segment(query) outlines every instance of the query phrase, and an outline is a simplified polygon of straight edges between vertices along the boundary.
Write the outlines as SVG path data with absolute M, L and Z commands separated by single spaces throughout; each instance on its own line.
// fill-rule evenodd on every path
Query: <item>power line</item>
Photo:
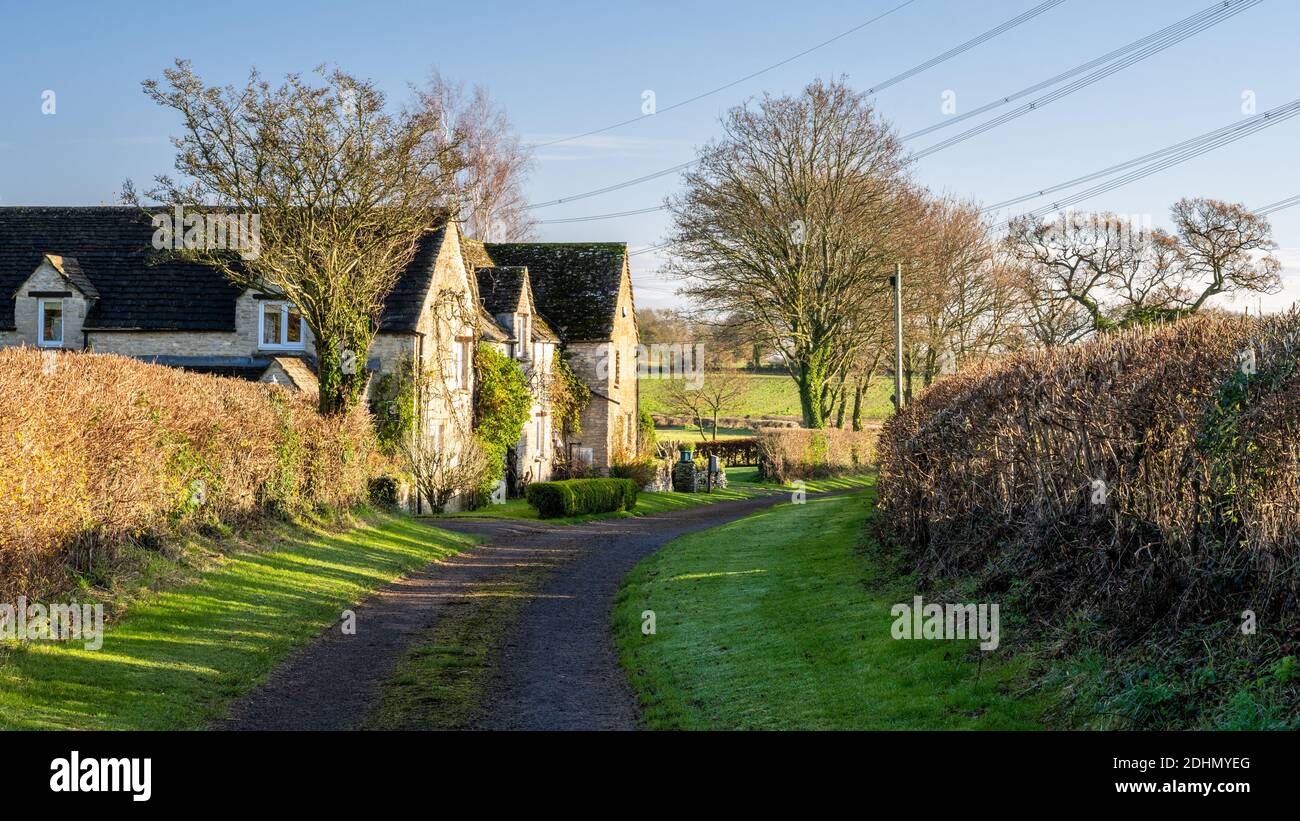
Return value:
M 696 164 L 699 160 L 691 160 L 684 163 L 631 180 L 614 184 L 598 189 L 549 201 L 529 205 L 529 209 L 538 209 L 568 202 L 584 199 L 628 187 L 657 178 L 682 171 Z
M 1263 0 L 1226 0 L 1102 56 L 966 113 L 902 136 L 903 141 L 910 140 L 965 120 L 1051 86 L 1129 53 L 1141 50 L 1154 44 L 1161 50 L 1227 18 L 1219 16 L 1236 4 L 1247 2 L 1255 5 Z M 698 158 L 644 176 L 558 199 L 530 205 L 529 208 L 542 208 L 608 193 L 681 171 L 699 163 Z M 931 147 L 925 151 L 932 154 L 940 148 Z M 1153 52 L 1140 54 L 1140 59 L 1150 56 Z M 1030 103 L 1028 108 L 1032 109 L 1036 103 Z M 1234 14 L 1246 7 L 1240 7 Z M 1102 79 L 1097 77 L 1089 82 Z
M 595 215 L 537 221 L 537 224 L 563 224 L 602 220 L 606 219 L 630 216 L 655 212 L 664 210 L 666 206 L 661 206 Z
M 1048 94 L 1031 101 L 1013 110 L 978 125 L 912 154 L 911 159 L 915 161 L 963 142 L 1058 100 L 1166 49 L 1171 46 L 1263 2 L 1263 0 L 1225 0 L 1214 13 L 1178 32 L 1156 41 L 1133 53 L 1111 63 Z
M 981 213 L 989 213 L 1027 200 L 1130 169 L 1129 173 L 1025 213 L 1024 217 L 1035 218 L 1068 207 L 1084 200 L 1113 190 L 1236 141 L 1300 115 L 1300 98 L 1244 121 L 1230 125 L 1086 175 L 984 208 Z M 1255 209 L 1255 213 L 1265 215 L 1300 204 L 1300 194 Z M 670 242 L 633 252 L 644 253 L 668 247 Z M 1009 220 L 997 227 L 1004 228 L 1010 224 Z
M 1259 118 L 1254 118 L 1251 128 L 1218 137 L 1208 143 L 1187 149 L 1164 159 L 1135 170 L 1118 178 L 1085 190 L 1033 212 L 1034 216 L 1041 216 L 1052 211 L 1067 207 L 1094 196 L 1105 193 L 1161 171 L 1270 127 L 1300 114 L 1300 100 L 1296 100 Z
M 1201 155 L 1292 118 L 1300 114 L 1300 98 L 1289 103 L 1227 128 L 1221 128 L 1143 156 L 1076 179 L 1074 183 L 1064 183 L 1039 191 L 1059 190 L 1081 181 L 1088 181 L 1126 169 L 1139 166 L 1125 174 L 1025 213 L 1024 217 L 1035 219 L 1057 210 L 1061 210 L 1084 200 L 1113 190 Z M 1019 202 L 1039 196 L 1038 192 L 1006 201 Z M 988 213 L 1004 206 L 1000 204 L 983 209 L 983 213 Z M 1145 165 L 1140 165 L 1143 160 L 1152 160 Z
M 1254 209 L 1254 213 L 1262 216 L 1277 212 L 1300 204 L 1300 195 L 1297 195 Z
M 1060 4 L 1066 0 L 1049 0 L 950 50 L 930 59 L 872 87 L 867 93 L 872 93 L 886 88 L 942 63 L 983 43 Z M 578 194 L 529 205 L 530 209 L 542 208 L 599 195 L 635 185 L 684 170 L 698 163 L 698 158 L 644 176 Z M 642 118 L 636 118 L 621 124 L 626 124 Z
M 1223 4 L 1219 3 L 1098 57 L 1069 69 L 1059 74 L 966 112 L 949 116 L 944 120 L 927 127 L 912 132 L 902 138 L 906 140 L 924 136 L 975 117 L 1029 95 L 1050 87 L 1165 38 L 1176 34 L 1214 14 L 1223 8 Z
M 1018 26 L 1065 2 L 1065 0 L 1049 0 L 1033 8 L 927 61 L 869 88 L 866 93 L 874 94 L 961 54 Z
M 635 256 L 656 251 L 670 246 L 673 243 L 664 243 L 643 248 L 630 252 L 628 256 Z
M 1163 157 L 1196 147 L 1253 127 L 1269 119 L 1286 113 L 1295 103 L 1291 103 L 1246 120 L 1234 123 L 1127 161 L 1110 166 L 1079 177 L 987 206 L 983 211 L 992 212 L 1076 186 L 1093 180 L 1100 179 Z
M 653 114 L 645 114 L 582 133 L 546 142 L 533 144 L 534 148 L 545 147 L 613 130 L 650 117 L 659 115 L 707 97 L 764 74 L 831 44 L 860 30 L 912 4 L 915 0 L 906 1 L 870 19 L 794 55 L 711 90 L 701 93 L 658 110 Z

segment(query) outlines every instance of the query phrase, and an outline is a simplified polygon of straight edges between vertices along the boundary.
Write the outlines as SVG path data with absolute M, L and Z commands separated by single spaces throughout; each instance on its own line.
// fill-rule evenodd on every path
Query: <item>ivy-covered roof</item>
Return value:
M 483 243 L 467 239 L 461 243 L 467 266 L 474 268 L 526 267 L 537 310 L 558 336 L 566 341 L 601 341 L 612 337 L 623 273 L 627 258 L 626 243 Z

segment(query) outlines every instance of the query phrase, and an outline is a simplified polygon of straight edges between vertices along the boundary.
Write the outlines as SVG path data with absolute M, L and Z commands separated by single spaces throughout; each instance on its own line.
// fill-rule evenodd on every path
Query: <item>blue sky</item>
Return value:
M 252 65 L 271 78 L 330 62 L 373 80 L 399 100 L 437 64 L 449 76 L 486 85 L 530 142 L 562 138 L 640 115 L 643 91 L 652 90 L 661 113 L 608 132 L 541 148 L 528 193 L 535 202 L 563 197 L 682 163 L 716 133 L 719 113 L 761 92 L 792 93 L 812 78 L 844 75 L 863 89 L 920 63 L 1036 5 L 1037 0 L 918 0 L 878 22 L 763 75 L 672 111 L 661 109 L 782 60 L 898 5 L 902 0 L 770 2 L 541 3 L 339 2 L 225 2 L 217 4 L 38 3 L 0 0 L 0 205 L 110 203 L 127 176 L 141 182 L 170 169 L 175 116 L 152 105 L 140 91 L 140 80 L 158 76 L 175 56 L 187 57 L 208 82 L 240 82 Z M 918 163 L 918 178 L 935 190 L 995 202 L 1096 170 L 1242 119 L 1242 92 L 1253 91 L 1260 112 L 1300 97 L 1300 64 L 1295 50 L 1300 4 L 1284 0 L 1266 2 L 1069 97 Z M 958 114 L 1093 58 L 1211 5 L 1211 0 L 1068 0 L 1024 25 L 877 95 L 878 108 L 904 133 L 939 122 L 945 91 L 954 93 Z M 1300 117 L 1079 205 L 1083 209 L 1150 215 L 1156 225 L 1167 224 L 1167 207 L 1181 196 L 1207 195 L 1257 206 L 1300 193 Z M 667 227 L 664 213 L 541 228 L 545 240 L 619 240 L 641 247 L 657 244 Z M 672 176 L 538 212 L 545 219 L 607 213 L 656 206 L 678 183 Z M 1288 289 L 1263 305 L 1277 308 L 1300 298 L 1300 212 L 1299 207 L 1272 216 Z M 639 305 L 672 305 L 673 285 L 656 276 L 656 254 L 633 257 Z M 56 114 L 42 114 L 42 92 L 56 92 Z M 920 148 L 959 130 L 961 126 L 908 144 Z

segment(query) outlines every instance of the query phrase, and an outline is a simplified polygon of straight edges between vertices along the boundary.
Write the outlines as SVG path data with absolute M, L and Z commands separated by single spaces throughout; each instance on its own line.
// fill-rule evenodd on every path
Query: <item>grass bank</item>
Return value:
M 282 659 L 340 618 L 342 611 L 408 571 L 467 548 L 473 541 L 400 515 L 375 513 L 344 530 L 319 524 L 278 525 L 260 531 L 246 542 L 192 540 L 174 561 L 157 557 L 124 616 L 106 630 L 102 649 L 88 652 L 81 644 L 30 644 L 0 648 L 0 729 L 63 729 L 130 730 L 198 729 L 224 716 L 230 702 L 255 688 Z
M 865 535 L 875 492 L 865 491 L 844 496 L 808 499 L 807 504 L 778 506 L 727 525 L 678 539 L 640 563 L 627 577 L 616 599 L 612 622 L 622 661 L 643 704 L 645 721 L 651 729 L 1037 729 L 1047 700 L 1041 695 L 1021 696 L 1028 664 L 1024 659 L 984 658 L 973 642 L 893 640 L 891 605 L 910 600 L 915 591 L 908 578 L 894 579 Z M 650 609 L 656 614 L 656 633 L 643 635 L 641 614 Z

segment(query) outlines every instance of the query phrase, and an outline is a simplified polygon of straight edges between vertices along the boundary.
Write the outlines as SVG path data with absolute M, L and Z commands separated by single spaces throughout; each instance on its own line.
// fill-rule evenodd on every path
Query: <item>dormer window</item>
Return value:
M 63 343 L 63 299 L 45 299 L 38 299 L 38 345 L 45 347 L 61 347 Z
M 305 321 L 294 305 L 287 302 L 267 301 L 262 303 L 259 324 L 259 347 L 263 349 L 298 350 L 305 350 Z

